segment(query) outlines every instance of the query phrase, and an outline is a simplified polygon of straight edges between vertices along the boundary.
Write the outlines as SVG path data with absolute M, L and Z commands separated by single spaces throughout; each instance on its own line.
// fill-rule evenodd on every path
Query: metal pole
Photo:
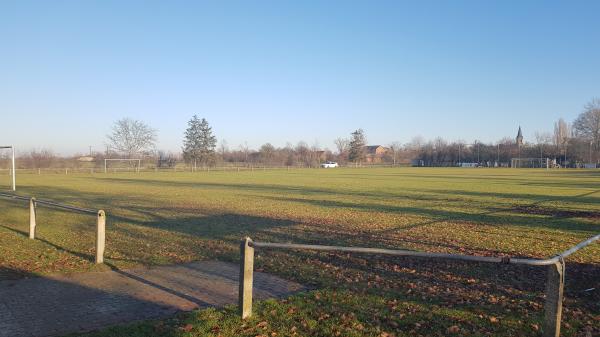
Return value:
M 545 310 L 543 332 L 543 337 L 559 337 L 560 335 L 563 296 L 565 272 L 565 264 L 562 258 L 554 264 L 550 265 L 549 264 L 546 288 L 546 295 Z
M 107 161 L 105 158 L 104 172 L 105 173 L 107 173 Z
M 11 146 L 12 152 L 12 190 L 15 191 L 16 191 L 16 176 L 15 157 L 15 150 L 14 146 Z
M 242 319 L 246 319 L 252 315 L 252 301 L 253 279 L 254 249 L 250 244 L 253 241 L 248 237 L 247 237 L 241 241 L 240 248 L 240 256 L 241 260 L 240 263 L 239 286 L 239 311 Z
M 95 264 L 99 264 L 103 263 L 103 258 L 105 247 L 105 234 L 106 218 L 104 210 L 99 210 L 97 214 L 96 249 Z
M 29 234 L 29 238 L 31 239 L 35 239 L 36 223 L 36 202 L 35 198 L 32 197 L 29 204 L 30 208 L 30 219 Z

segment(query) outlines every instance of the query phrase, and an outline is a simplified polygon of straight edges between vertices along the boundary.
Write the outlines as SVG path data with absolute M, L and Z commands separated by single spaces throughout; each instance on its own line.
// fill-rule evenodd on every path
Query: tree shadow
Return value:
M 46 277 L 41 277 L 25 271 L 2 266 L 0 270 L 0 275 L 20 275 L 21 280 L 0 280 L 0 297 L 2 301 L 0 307 L 0 337 L 23 337 L 57 335 L 64 335 L 70 333 L 96 330 L 107 326 L 123 324 L 142 319 L 153 319 L 171 316 L 181 309 L 169 303 L 157 301 L 120 291 L 108 291 L 104 289 L 71 282 L 68 278 Z
M 222 307 L 237 302 L 239 266 L 220 262 L 199 262 L 185 265 L 168 266 L 152 269 L 121 270 L 110 264 L 112 271 L 87 273 L 35 275 L 25 271 L 7 267 L 0 267 L 0 275 L 20 276 L 19 280 L 0 280 L 0 337 L 13 337 L 58 335 L 95 330 L 109 326 L 144 320 L 170 317 L 177 312 L 210 307 Z M 293 293 L 303 290 L 303 287 L 266 274 L 257 272 L 255 276 L 254 297 L 257 300 L 286 297 Z
M 431 224 L 441 221 L 463 221 L 475 223 L 482 223 L 494 225 L 503 225 L 510 224 L 511 226 L 534 227 L 553 229 L 557 229 L 593 233 L 599 226 L 588 222 L 579 221 L 575 219 L 563 219 L 559 222 L 540 221 L 539 219 L 524 217 L 517 214 L 502 214 L 497 216 L 493 215 L 500 212 L 510 212 L 510 209 L 500 209 L 496 208 L 482 213 L 475 213 L 426 208 L 362 202 L 358 203 L 321 199 L 310 199 L 283 197 L 273 197 L 263 196 L 263 198 L 275 200 L 299 203 L 315 206 L 338 209 L 348 209 L 401 214 L 407 214 L 434 218 L 423 223 L 410 226 L 407 228 L 412 228 Z
M 496 198 L 518 200 L 525 200 L 536 203 L 547 202 L 564 202 L 571 201 L 579 203 L 584 203 L 596 205 L 600 202 L 600 195 L 597 197 L 590 197 L 594 194 L 600 193 L 600 190 L 596 190 L 573 196 L 556 196 L 532 194 L 514 193 L 491 192 L 487 192 L 467 190 L 438 190 L 428 190 L 427 193 L 435 193 L 443 195 L 470 196 L 479 198 L 483 197 L 490 198 Z

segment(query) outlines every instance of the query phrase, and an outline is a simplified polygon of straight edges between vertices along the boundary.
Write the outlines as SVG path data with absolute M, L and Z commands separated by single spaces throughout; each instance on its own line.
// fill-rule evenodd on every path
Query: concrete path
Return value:
M 145 269 L 72 274 L 55 274 L 37 278 L 6 281 L 0 281 L 0 337 L 45 336 L 53 336 L 76 332 L 93 330 L 103 327 L 138 320 L 169 316 L 176 312 L 211 306 L 220 306 L 237 303 L 239 265 L 210 261 Z M 267 274 L 255 272 L 254 296 L 258 299 L 281 297 L 303 289 L 301 285 Z

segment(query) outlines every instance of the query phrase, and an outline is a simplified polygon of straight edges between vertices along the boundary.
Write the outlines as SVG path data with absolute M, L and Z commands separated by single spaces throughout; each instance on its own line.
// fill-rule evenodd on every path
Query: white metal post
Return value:
M 99 210 L 97 214 L 96 249 L 96 254 L 95 261 L 97 265 L 103 263 L 103 258 L 105 247 L 105 232 L 106 218 L 104 210 Z
M 14 146 L 11 146 L 12 150 L 12 190 L 15 191 L 16 191 L 16 178 L 15 159 L 15 150 Z
M 35 198 L 31 198 L 30 201 L 30 219 L 29 234 L 29 238 L 31 239 L 35 239 L 36 225 L 36 202 Z

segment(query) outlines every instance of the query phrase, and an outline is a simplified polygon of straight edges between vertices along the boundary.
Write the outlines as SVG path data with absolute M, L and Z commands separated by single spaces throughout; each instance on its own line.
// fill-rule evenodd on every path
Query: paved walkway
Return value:
M 216 306 L 237 303 L 239 265 L 211 261 L 158 267 L 147 269 L 71 274 L 54 274 L 43 277 L 9 281 L 0 281 L 0 337 L 40 336 L 53 336 L 76 332 L 93 330 L 103 327 L 137 320 L 164 317 L 179 311 L 186 311 L 201 307 Z M 254 296 L 258 299 L 284 296 L 296 291 L 302 290 L 302 286 L 271 275 L 255 272 Z

